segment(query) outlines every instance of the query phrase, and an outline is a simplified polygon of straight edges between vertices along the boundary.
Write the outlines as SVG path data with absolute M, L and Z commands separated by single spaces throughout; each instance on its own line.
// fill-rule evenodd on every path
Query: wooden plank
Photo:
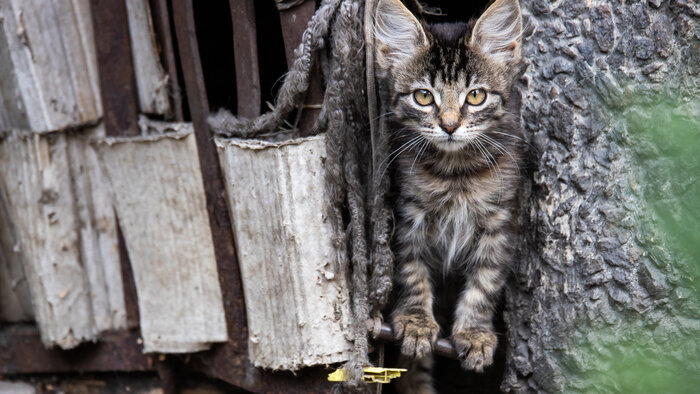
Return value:
M 138 89 L 139 108 L 142 113 L 154 114 L 170 116 L 172 111 L 167 91 L 169 78 L 162 67 L 157 50 L 150 7 L 148 1 L 140 0 L 126 0 L 126 6 L 136 82 Z
M 68 136 L 68 154 L 70 158 L 70 170 L 75 197 L 75 208 L 80 234 L 80 254 L 89 287 L 94 325 L 99 332 L 127 327 L 124 295 L 118 248 L 117 227 L 112 202 L 106 177 L 99 165 L 99 159 L 94 148 L 84 136 L 72 134 Z M 104 134 L 101 126 L 95 130 L 100 134 Z
M 0 32 L 0 86 L 3 95 L 0 101 L 0 130 L 20 129 L 40 132 L 53 131 L 97 121 L 102 114 L 90 0 L 61 1 L 25 0 L 7 0 L 0 3 L 3 22 Z M 128 0 L 128 26 L 108 21 L 118 13 L 97 20 L 100 41 L 105 41 L 101 35 L 107 31 L 126 33 L 126 42 L 133 41 L 133 57 L 131 47 L 118 44 L 113 35 L 107 34 L 108 46 L 102 48 L 110 59 L 111 68 L 123 67 L 122 62 L 132 62 L 137 72 L 135 88 L 142 112 L 163 115 L 172 113 L 168 95 L 168 77 L 159 60 L 148 3 L 136 0 Z M 103 1 L 93 0 L 93 12 L 102 16 Z M 101 70 L 111 78 L 121 74 L 105 69 Z M 119 3 L 125 7 L 121 1 L 115 1 L 110 10 Z M 113 94 L 102 86 L 104 93 Z
M 70 182 L 65 190 L 70 189 L 70 194 L 74 196 L 75 212 L 69 223 L 74 223 L 79 234 L 79 252 L 81 264 L 84 266 L 91 295 L 92 310 L 95 326 L 98 332 L 124 327 L 125 323 L 123 294 L 117 249 L 115 223 L 111 201 L 104 176 L 100 171 L 96 154 L 83 135 L 72 134 L 67 136 L 66 144 L 69 172 L 62 182 Z M 0 280 L 7 281 L 7 285 L 1 288 L 3 304 L 7 303 L 3 309 L 2 315 L 4 321 L 24 321 L 31 320 L 33 315 L 23 266 L 22 241 L 13 221 L 9 216 L 9 201 L 4 192 L 0 190 L 0 210 L 0 250 L 4 251 L 2 258 L 6 261 L 1 268 Z M 20 199 L 26 197 L 15 195 L 11 197 L 16 205 Z M 9 141 L 9 149 L 17 146 Z M 27 163 L 12 163 L 21 166 Z M 15 220 L 24 221 L 20 218 Z
M 45 137 L 15 133 L 6 138 L 0 145 L 0 160 L 3 164 L 3 171 L 0 175 L 3 188 L 6 192 L 7 204 L 6 209 L 13 224 L 20 249 L 24 258 L 24 268 L 29 282 L 36 318 L 42 333 L 42 339 L 47 346 L 57 345 L 63 348 L 73 348 L 82 341 L 96 339 L 96 333 L 93 329 L 90 308 L 89 295 L 80 261 L 79 241 L 74 204 L 75 198 L 71 188 L 67 144 L 65 135 Z
M 4 190 L 3 207 L 11 232 L 3 232 L 3 245 L 14 244 L 15 258 L 21 258 L 29 287 L 35 316 L 46 345 L 72 349 L 84 340 L 95 340 L 102 331 L 121 328 L 126 324 L 121 280 L 116 244 L 116 225 L 111 207 L 112 203 L 105 189 L 106 183 L 97 163 L 97 157 L 91 146 L 85 142 L 86 135 L 71 134 L 41 135 L 23 132 L 13 132 L 0 143 L 0 161 L 4 166 L 0 179 L 0 189 Z
M 83 280 L 78 245 L 79 239 L 74 213 L 74 196 L 71 188 L 69 166 L 65 136 L 40 137 L 36 135 L 13 133 L 0 143 L 0 162 L 4 163 L 0 188 L 5 190 L 6 203 L 5 210 L 15 234 L 16 248 L 21 249 L 32 294 L 37 319 L 42 329 L 43 338 L 47 345 L 57 344 L 65 348 L 75 347 L 82 340 L 95 338 L 90 321 L 88 293 Z M 69 314 L 77 319 L 65 318 Z
M 30 293 L 26 276 L 24 269 L 22 256 L 16 236 L 16 232 L 7 212 L 7 198 L 2 186 L 0 186 L 0 322 L 12 322 L 33 321 L 34 319 Z
M 0 29 L 0 126 L 0 130 L 7 131 L 11 126 L 21 129 L 29 129 L 29 121 L 24 109 L 24 104 L 18 84 L 17 77 L 11 59 L 9 44 L 4 35 L 4 29 Z M 0 10 L 4 9 L 2 4 L 0 4 Z
M 345 267 L 340 266 L 339 251 L 331 244 L 334 232 L 323 208 L 328 200 L 325 186 L 325 136 L 318 136 L 279 144 L 259 141 L 216 139 L 226 180 L 229 207 L 234 223 L 234 230 L 248 315 L 249 353 L 252 362 L 257 366 L 274 369 L 296 370 L 302 367 L 346 361 L 352 349 L 350 328 L 351 318 Z
M 36 392 L 35 387 L 27 383 L 21 382 L 0 381 L 0 394 L 35 394 Z
M 192 352 L 207 349 L 211 343 L 226 341 L 227 337 L 223 306 L 206 207 L 201 175 L 192 128 L 187 124 L 173 124 L 174 132 L 149 137 L 108 139 L 99 145 L 103 166 L 108 175 L 120 224 L 128 249 L 138 294 L 141 330 L 146 352 Z
M 11 100 L 4 101 L 1 129 L 21 128 L 36 131 L 55 130 L 97 120 L 101 113 L 98 89 L 88 5 L 86 1 L 7 0 L 0 2 L 0 12 L 4 16 L 0 36 L 8 56 L 0 57 L 0 69 L 14 72 L 2 72 L 0 78 L 16 88 Z M 26 123 L 21 120 L 26 116 Z

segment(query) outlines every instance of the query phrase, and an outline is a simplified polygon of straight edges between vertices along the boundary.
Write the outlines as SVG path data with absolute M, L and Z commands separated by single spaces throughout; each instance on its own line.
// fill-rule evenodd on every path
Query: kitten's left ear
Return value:
M 482 53 L 499 63 L 516 64 L 521 60 L 521 51 L 522 19 L 518 0 L 496 0 L 483 14 L 478 20 L 474 26 L 469 44 L 474 48 L 479 48 Z
M 378 65 L 382 68 L 387 69 L 396 64 L 404 62 L 413 57 L 422 48 L 428 44 L 428 38 L 421 24 L 411 12 L 398 0 L 379 0 L 376 6 L 374 21 L 374 33 L 376 41 L 375 54 Z

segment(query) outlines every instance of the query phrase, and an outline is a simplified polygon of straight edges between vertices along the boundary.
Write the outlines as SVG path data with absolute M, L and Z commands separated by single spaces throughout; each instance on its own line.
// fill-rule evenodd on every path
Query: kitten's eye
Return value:
M 414 99 L 419 105 L 423 106 L 427 106 L 433 104 L 434 100 L 434 98 L 431 92 L 427 90 L 423 89 L 420 89 L 415 91 L 413 95 Z
M 481 105 L 485 100 L 486 98 L 486 93 L 484 90 L 480 89 L 474 89 L 467 94 L 467 98 L 466 99 L 469 104 L 475 106 Z

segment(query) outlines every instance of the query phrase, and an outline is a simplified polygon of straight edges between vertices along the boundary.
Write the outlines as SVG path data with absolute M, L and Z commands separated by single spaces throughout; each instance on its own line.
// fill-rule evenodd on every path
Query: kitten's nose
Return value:
M 458 127 L 458 123 L 456 122 L 442 122 L 440 125 L 443 130 L 448 134 L 450 135 L 453 134 L 454 130 Z
M 459 125 L 459 115 L 452 111 L 448 111 L 441 114 L 440 119 L 440 125 L 443 130 L 449 135 L 453 134 L 453 133 Z

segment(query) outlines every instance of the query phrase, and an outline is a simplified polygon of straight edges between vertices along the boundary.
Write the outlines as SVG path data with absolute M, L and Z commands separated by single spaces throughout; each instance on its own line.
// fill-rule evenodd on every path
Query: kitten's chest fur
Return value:
M 401 212 L 403 222 L 413 231 L 416 242 L 425 242 L 422 259 L 434 270 L 446 274 L 456 269 L 461 269 L 470 264 L 470 256 L 475 239 L 483 229 L 483 224 L 498 206 L 504 191 L 501 174 L 494 174 L 489 167 L 458 171 L 439 171 L 434 168 L 435 163 L 407 164 L 407 160 L 403 160 L 398 164 L 401 175 L 400 195 L 403 199 L 410 202 Z

